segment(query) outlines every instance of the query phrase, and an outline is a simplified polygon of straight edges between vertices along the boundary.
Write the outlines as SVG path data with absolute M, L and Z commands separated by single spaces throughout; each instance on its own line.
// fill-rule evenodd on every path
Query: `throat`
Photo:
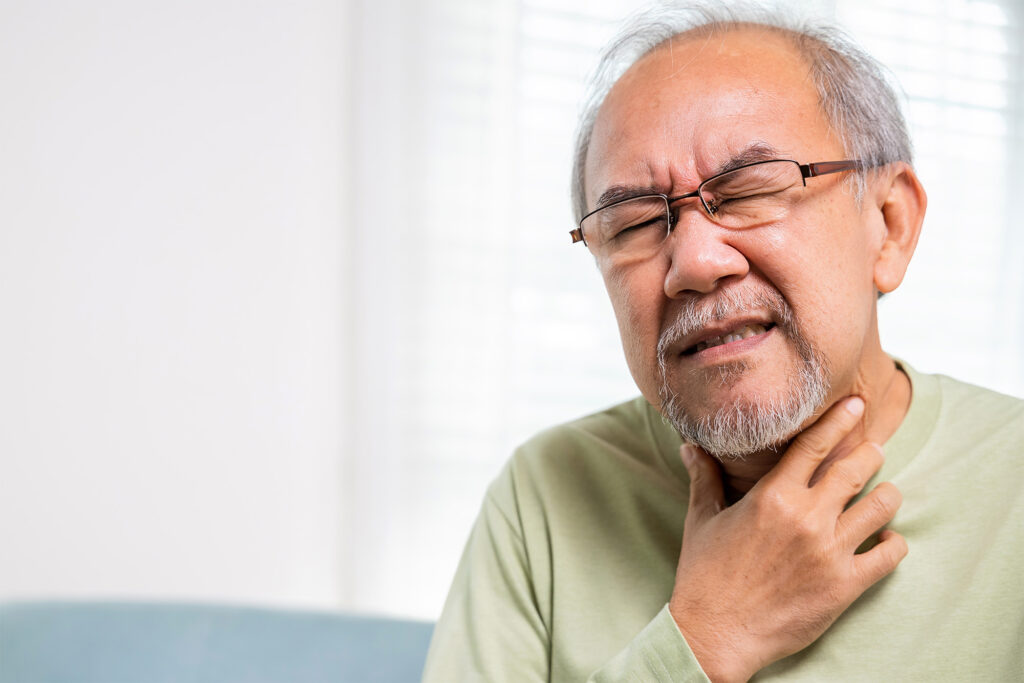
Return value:
M 760 481 L 780 460 L 788 444 L 784 444 L 777 451 L 770 449 L 746 456 L 742 459 L 731 459 L 720 461 L 725 498 L 728 506 L 738 501 Z

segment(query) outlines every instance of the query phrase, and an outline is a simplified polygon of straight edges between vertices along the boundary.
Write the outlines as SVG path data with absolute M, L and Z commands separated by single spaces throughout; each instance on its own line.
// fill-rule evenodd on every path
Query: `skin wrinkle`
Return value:
M 605 189 L 595 202 L 595 206 L 603 208 L 624 199 L 660 193 L 672 197 L 695 191 L 701 182 L 707 178 L 703 178 L 689 189 L 681 187 L 675 181 L 669 188 L 662 188 L 655 185 L 641 185 L 617 184 Z M 747 147 L 732 156 L 725 162 L 717 166 L 707 177 L 711 177 L 754 162 L 788 158 L 790 156 L 779 151 L 763 140 L 753 140 Z M 653 170 L 648 166 L 649 175 L 653 176 Z
M 646 182 L 633 185 L 620 184 L 607 189 L 596 204 L 600 205 L 630 196 L 638 196 L 642 194 L 656 194 L 662 191 L 655 183 L 655 171 L 649 158 L 636 163 L 636 176 L 648 179 Z

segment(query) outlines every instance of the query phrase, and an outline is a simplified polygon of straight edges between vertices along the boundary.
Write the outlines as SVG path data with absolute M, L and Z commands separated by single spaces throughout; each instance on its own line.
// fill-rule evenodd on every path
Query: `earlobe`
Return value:
M 912 168 L 904 162 L 897 162 L 892 165 L 895 169 L 887 174 L 881 191 L 885 193 L 880 206 L 884 227 L 884 236 L 874 267 L 874 282 L 880 293 L 887 293 L 896 289 L 902 281 L 917 244 L 927 204 L 927 198 L 923 188 Z

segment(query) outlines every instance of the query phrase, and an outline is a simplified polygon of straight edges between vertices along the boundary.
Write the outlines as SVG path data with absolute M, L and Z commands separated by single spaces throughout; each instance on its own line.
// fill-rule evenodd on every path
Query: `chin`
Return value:
M 696 444 L 720 459 L 740 459 L 761 451 L 777 449 L 793 438 L 824 404 L 828 393 L 828 374 L 824 363 L 813 358 L 801 363 L 795 371 L 778 377 L 760 377 L 741 361 L 727 363 L 699 369 L 688 374 L 683 387 L 665 377 L 659 392 L 661 412 L 674 426 L 684 441 Z M 765 391 L 771 385 L 779 386 L 775 391 Z

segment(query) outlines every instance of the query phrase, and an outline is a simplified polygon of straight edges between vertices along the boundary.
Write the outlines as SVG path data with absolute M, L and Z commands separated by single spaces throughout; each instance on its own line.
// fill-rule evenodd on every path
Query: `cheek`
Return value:
M 872 248 L 867 230 L 848 196 L 844 195 L 824 202 L 824 207 L 818 207 L 788 224 L 768 227 L 758 237 L 756 248 L 763 257 L 758 259 L 770 280 L 787 286 L 794 296 L 829 301 L 834 305 L 852 298 L 860 299 L 872 286 Z
M 850 355 L 852 349 L 859 348 L 871 318 L 875 299 L 871 252 L 868 230 L 848 212 L 832 211 L 823 213 L 820 219 L 802 226 L 792 226 L 764 236 L 764 243 L 777 257 L 765 261 L 765 276 L 779 288 L 796 313 L 801 329 L 819 346 L 840 356 Z
M 629 354 L 642 346 L 644 340 L 652 334 L 657 334 L 655 313 L 652 309 L 652 292 L 651 279 L 643 277 L 643 273 L 633 271 L 628 273 L 616 273 L 605 276 L 605 283 L 613 307 L 624 346 Z
M 660 304 L 664 299 L 662 283 L 664 275 L 659 276 L 652 268 L 634 268 L 627 271 L 603 272 L 604 280 L 615 313 L 624 352 L 631 374 L 645 396 L 657 391 L 657 371 L 656 350 L 661 327 L 662 308 Z

